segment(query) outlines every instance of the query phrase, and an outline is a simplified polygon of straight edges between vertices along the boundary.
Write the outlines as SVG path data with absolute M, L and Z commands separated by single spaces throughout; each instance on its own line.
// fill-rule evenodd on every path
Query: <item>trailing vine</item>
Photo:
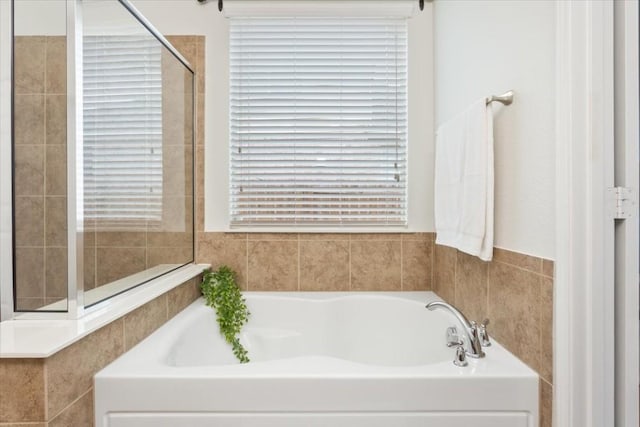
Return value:
M 247 351 L 240 342 L 239 335 L 243 326 L 247 323 L 250 313 L 247 308 L 246 303 L 236 282 L 236 275 L 234 271 L 226 266 L 222 266 L 213 273 L 209 268 L 203 272 L 203 280 L 201 285 L 201 289 L 207 306 L 214 308 L 217 314 L 217 321 L 219 325 L 220 332 L 231 346 L 234 354 L 241 363 L 246 363 L 250 361 L 247 355 Z

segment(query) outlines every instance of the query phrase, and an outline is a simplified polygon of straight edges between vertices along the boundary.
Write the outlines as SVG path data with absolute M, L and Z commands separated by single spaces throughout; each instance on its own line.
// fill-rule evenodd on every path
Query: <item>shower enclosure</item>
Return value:
M 18 317 L 36 318 L 53 317 L 79 318 L 88 307 L 97 306 L 112 297 L 194 261 L 194 73 L 190 65 L 168 41 L 125 0 L 13 0 L 13 143 L 12 147 L 13 313 Z

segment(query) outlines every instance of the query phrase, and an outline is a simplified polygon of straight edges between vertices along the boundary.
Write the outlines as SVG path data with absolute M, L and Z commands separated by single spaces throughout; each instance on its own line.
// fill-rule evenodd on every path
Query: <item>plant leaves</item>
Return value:
M 209 268 L 203 272 L 203 280 L 201 284 L 201 289 L 207 306 L 214 308 L 217 314 L 217 321 L 219 325 L 220 332 L 231 346 L 234 354 L 241 363 L 246 363 L 250 361 L 247 351 L 242 345 L 238 337 L 242 328 L 247 322 L 250 315 L 246 303 L 236 282 L 236 274 L 230 267 L 222 265 L 213 273 Z

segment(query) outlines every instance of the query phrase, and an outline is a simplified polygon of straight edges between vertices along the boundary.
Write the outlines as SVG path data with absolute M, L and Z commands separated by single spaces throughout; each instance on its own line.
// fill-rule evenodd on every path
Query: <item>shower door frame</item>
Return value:
M 13 260 L 12 223 L 13 216 L 12 189 L 12 113 L 13 95 L 12 72 L 13 36 L 13 2 L 0 1 L 0 321 L 6 320 L 13 317 Z

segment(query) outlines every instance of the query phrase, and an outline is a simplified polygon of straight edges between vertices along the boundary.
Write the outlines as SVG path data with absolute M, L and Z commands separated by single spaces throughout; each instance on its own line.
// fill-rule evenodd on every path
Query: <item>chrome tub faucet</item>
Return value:
M 462 327 L 464 334 L 464 338 L 461 342 L 453 344 L 457 344 L 463 348 L 466 355 L 473 358 L 481 358 L 486 355 L 482 349 L 482 343 L 479 335 L 479 328 L 475 321 L 469 321 L 463 313 L 453 306 L 447 303 L 440 301 L 435 301 L 426 305 L 426 308 L 432 311 L 436 309 L 442 309 L 447 311 L 454 315 Z M 483 335 L 483 341 L 486 341 L 485 346 L 489 345 L 488 335 L 486 331 L 486 325 L 489 321 L 487 319 L 481 327 Z M 450 335 L 449 329 L 446 335 Z M 447 343 L 450 347 L 452 343 Z

